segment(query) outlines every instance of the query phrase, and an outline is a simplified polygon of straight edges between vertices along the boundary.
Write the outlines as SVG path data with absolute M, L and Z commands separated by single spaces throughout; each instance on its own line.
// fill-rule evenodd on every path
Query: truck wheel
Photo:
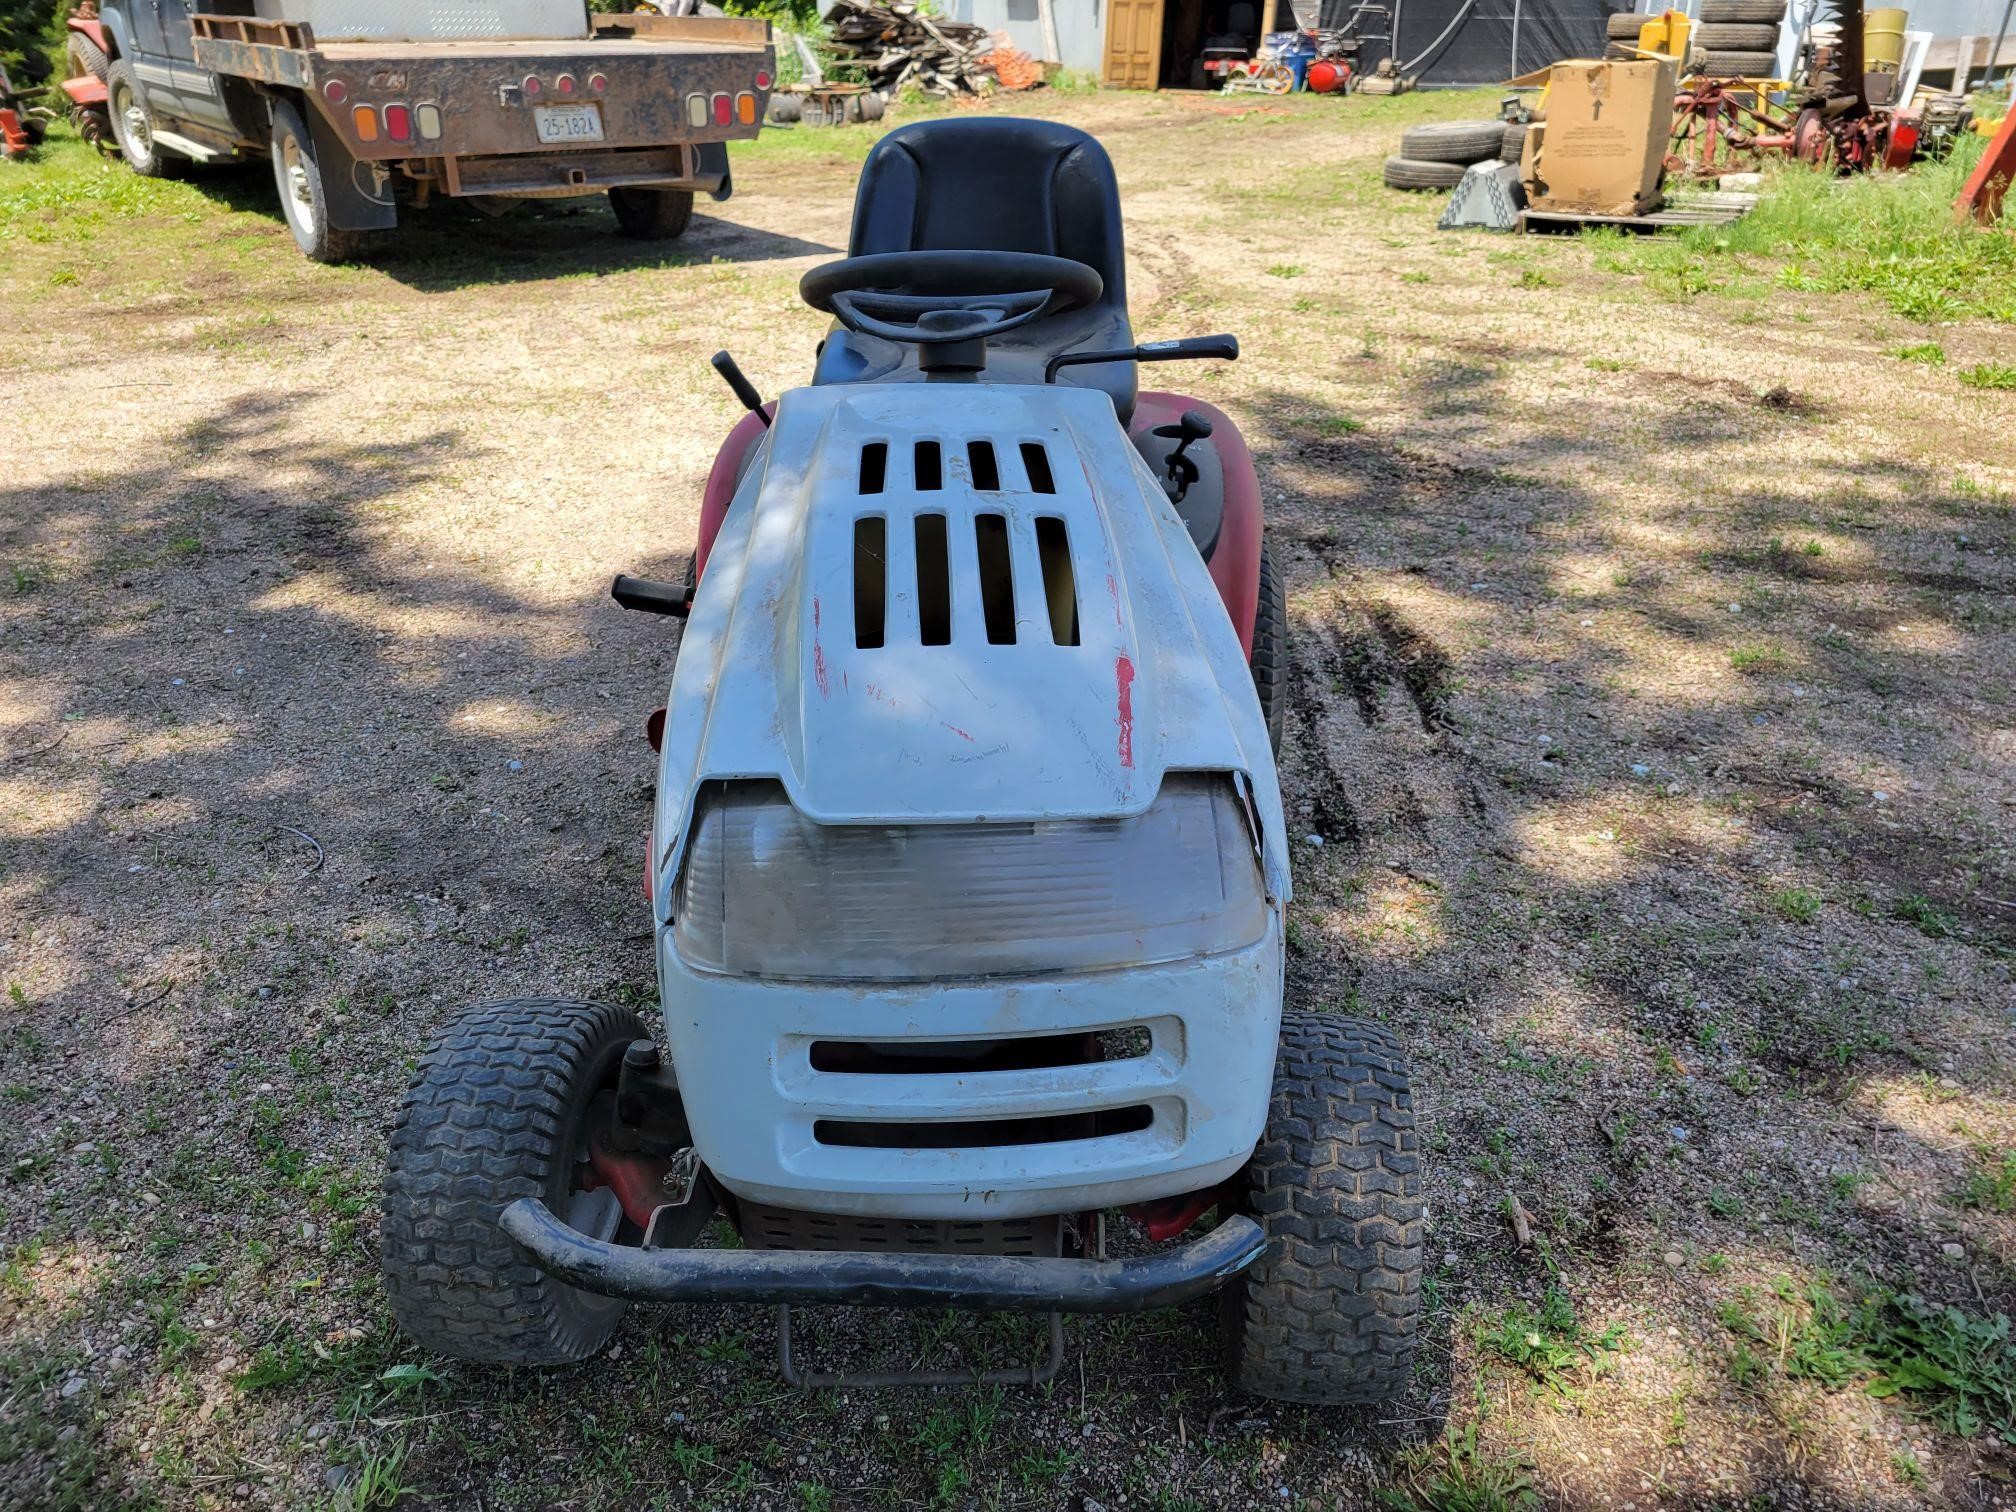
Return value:
M 109 115 L 115 140 L 129 168 L 140 177 L 154 178 L 177 176 L 180 162 L 159 149 L 154 140 L 154 122 L 135 81 L 129 64 L 123 59 L 110 63 L 107 81 Z
M 628 1009 L 572 1000 L 522 999 L 475 1005 L 448 1022 L 423 1057 L 410 1083 L 391 1136 L 380 1240 L 381 1273 L 394 1317 L 409 1337 L 435 1353 L 492 1364 L 557 1365 L 585 1359 L 607 1344 L 627 1305 L 556 1282 L 521 1257 L 496 1222 L 503 1208 L 521 1197 L 536 1197 L 576 1229 L 606 1240 L 623 1216 L 611 1190 L 578 1191 L 576 1169 L 584 1159 L 588 1111 L 597 1094 L 614 1085 L 625 1047 L 645 1034 L 640 1020 Z
M 1287 691 L 1288 628 L 1284 585 L 1263 540 L 1259 568 L 1259 593 L 1253 632 L 1250 665 L 1267 730 L 1271 751 L 1278 757 L 1283 733 Z
M 1409 1382 L 1419 1316 L 1424 1217 L 1419 1160 L 1406 1062 L 1393 1037 L 1377 1025 L 1338 1015 L 1290 1011 L 1284 1017 L 1268 1121 L 1246 1173 L 1246 1206 L 1272 1243 L 1260 1262 L 1222 1293 L 1229 1372 L 1236 1387 L 1273 1399 L 1314 1405 L 1381 1402 L 1402 1392 Z
M 693 194 L 687 190 L 662 190 L 623 186 L 608 190 L 612 210 L 624 235 L 642 240 L 673 240 L 687 229 L 692 214 Z
M 110 61 L 106 53 L 88 35 L 73 31 L 68 34 L 66 45 L 67 78 L 72 79 L 88 76 L 105 83 L 109 80 Z
M 335 227 L 329 221 L 327 193 L 310 131 L 296 106 L 283 99 L 273 104 L 271 149 L 277 189 L 286 221 L 301 251 L 312 260 L 328 265 L 357 259 L 367 244 L 360 233 Z

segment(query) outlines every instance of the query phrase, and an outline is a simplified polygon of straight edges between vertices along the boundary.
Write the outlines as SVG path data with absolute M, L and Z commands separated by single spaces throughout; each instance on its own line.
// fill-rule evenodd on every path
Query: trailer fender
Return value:
M 397 225 L 397 205 L 388 180 L 374 165 L 357 161 L 314 102 L 304 102 L 300 108 L 313 139 L 317 167 L 322 180 L 330 226 L 343 230 L 387 230 Z
M 724 202 L 732 196 L 732 174 L 725 142 L 698 144 L 694 150 L 694 171 L 696 179 L 704 182 L 712 178 L 718 181 L 707 191 L 715 202 Z

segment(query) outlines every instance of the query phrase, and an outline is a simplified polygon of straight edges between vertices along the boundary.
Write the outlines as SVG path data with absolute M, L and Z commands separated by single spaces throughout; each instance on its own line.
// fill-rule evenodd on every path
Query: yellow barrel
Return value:
M 1900 69 L 1905 44 L 1904 33 L 1909 17 L 1908 10 L 1897 8 L 1868 10 L 1865 14 L 1864 39 L 1865 67 L 1872 72 L 1896 72 Z

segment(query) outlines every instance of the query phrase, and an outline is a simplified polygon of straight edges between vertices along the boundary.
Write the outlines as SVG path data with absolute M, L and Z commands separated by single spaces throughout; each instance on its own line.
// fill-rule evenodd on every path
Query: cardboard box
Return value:
M 1677 80 L 1677 64 L 1670 57 L 1626 60 L 1573 60 L 1556 63 L 1550 71 L 1543 129 L 1528 132 L 1521 173 L 1530 208 L 1596 215 L 1646 214 L 1660 207 L 1665 158 L 1672 128 Z

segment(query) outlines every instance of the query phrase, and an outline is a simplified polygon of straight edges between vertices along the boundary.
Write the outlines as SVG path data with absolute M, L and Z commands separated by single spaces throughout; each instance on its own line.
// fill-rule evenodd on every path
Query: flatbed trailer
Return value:
M 142 26 L 142 0 L 111 0 L 100 17 L 73 18 L 73 66 L 82 70 L 64 86 L 76 109 L 104 111 L 104 129 L 136 172 L 173 172 L 184 162 L 216 162 L 269 153 L 291 231 L 307 255 L 327 262 L 355 256 L 365 235 L 396 226 L 400 207 L 434 197 L 536 198 L 608 193 L 623 231 L 664 239 L 684 231 L 696 191 L 724 200 L 732 190 L 725 144 L 758 135 L 775 77 L 769 23 L 741 18 L 581 14 L 581 35 L 444 37 L 372 35 L 320 38 L 308 20 L 250 14 L 243 3 L 191 13 L 171 0 L 147 0 L 153 26 Z M 320 0 L 319 13 L 344 9 Z

